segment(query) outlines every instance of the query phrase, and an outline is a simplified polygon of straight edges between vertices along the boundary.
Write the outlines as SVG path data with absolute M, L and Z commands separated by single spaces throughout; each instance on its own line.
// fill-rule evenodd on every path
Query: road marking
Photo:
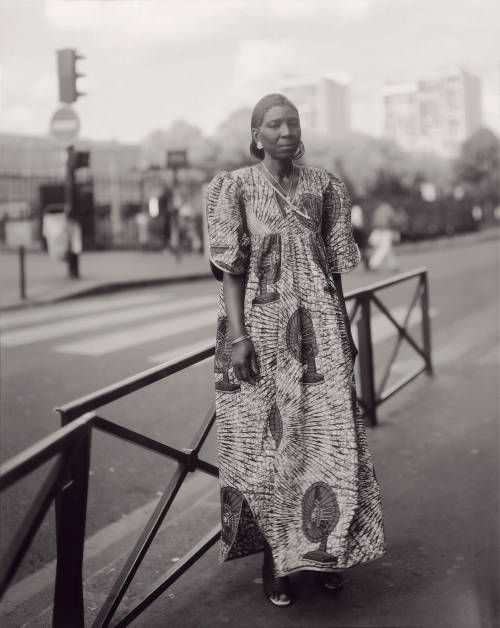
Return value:
M 490 365 L 494 366 L 499 364 L 500 360 L 500 345 L 497 341 L 496 345 L 487 353 L 483 356 L 476 362 L 481 365 Z
M 435 366 L 456 362 L 479 347 L 481 343 L 486 342 L 499 332 L 495 323 L 498 306 L 497 302 L 492 302 L 468 315 L 457 320 L 437 336 L 432 353 L 432 361 Z M 397 372 L 405 372 L 413 368 L 424 364 L 423 359 L 418 357 L 414 357 L 395 362 L 391 370 Z M 496 347 L 476 361 L 480 364 L 498 364 L 499 354 L 498 341 L 495 337 Z
M 388 318 L 383 314 L 378 314 L 372 317 L 371 325 L 372 339 L 374 345 L 392 337 L 396 337 L 398 332 L 396 328 Z M 398 323 L 402 326 L 408 308 L 404 306 L 397 306 L 389 311 Z M 422 314 L 420 309 L 413 309 L 408 324 L 410 327 L 421 323 L 422 319 Z M 431 319 L 439 315 L 439 311 L 435 308 L 430 308 L 429 313 Z M 356 343 L 358 343 L 357 326 L 354 324 L 352 328 L 353 337 Z
M 47 322 L 53 320 L 67 317 L 80 316 L 83 314 L 95 313 L 128 307 L 138 306 L 160 301 L 170 301 L 175 297 L 170 294 L 161 295 L 157 294 L 149 294 L 147 295 L 137 295 L 133 297 L 111 298 L 108 297 L 97 300 L 87 301 L 80 300 L 75 303 L 41 307 L 33 311 L 25 312 L 20 312 L 7 316 L 0 317 L 0 329 L 5 329 L 27 325 Z
M 157 323 L 143 326 L 133 329 L 128 329 L 118 332 L 94 336 L 78 342 L 61 345 L 55 348 L 55 352 L 92 356 L 99 356 L 151 342 L 168 337 L 213 326 L 215 334 L 216 318 L 216 312 L 214 307 L 190 314 L 184 314 L 175 318 L 170 318 Z M 211 300 L 206 296 L 207 301 Z
M 155 364 L 165 363 L 174 359 L 179 359 L 187 354 L 201 349 L 214 342 L 214 337 L 207 337 L 207 338 L 189 345 L 183 345 L 182 347 L 178 347 L 169 351 L 154 355 L 148 358 L 148 362 Z M 214 360 L 214 356 L 209 357 L 192 366 L 194 367 L 198 367 Z
M 190 352 L 201 349 L 214 340 L 211 336 L 201 341 L 173 349 L 166 352 L 154 355 L 149 357 L 148 361 L 152 363 L 164 363 L 174 359 L 178 359 Z M 378 343 L 394 335 L 396 331 L 394 327 L 383 314 L 373 316 L 372 323 L 372 336 L 374 344 Z M 394 309 L 392 313 L 398 322 L 402 323 L 406 314 L 407 308 L 401 306 Z M 415 310 L 410 318 L 410 326 L 421 322 L 421 313 Z M 213 356 L 212 356 L 192 366 L 198 367 L 214 360 Z M 431 317 L 437 316 L 438 312 L 435 308 L 430 310 Z M 357 333 L 356 326 L 353 326 L 353 336 L 357 342 Z
M 159 500 L 159 497 L 144 504 L 120 519 L 102 528 L 85 541 L 84 554 L 84 563 L 99 557 L 107 549 L 144 527 Z M 35 572 L 9 587 L 2 598 L 2 609 L 3 613 L 11 612 L 52 585 L 55 580 L 55 574 L 57 561 L 54 560 Z M 186 479 L 173 507 L 183 507 L 175 516 L 166 519 L 162 526 L 163 530 L 173 525 L 190 511 L 207 499 L 211 498 L 219 489 L 218 484 L 214 486 L 217 479 L 200 472 Z M 106 566 L 100 566 L 91 573 L 86 575 L 86 580 L 108 566 L 109 562 Z M 110 562 L 118 560 L 122 554 Z M 129 547 L 126 553 L 131 552 Z
M 68 335 L 115 325 L 168 314 L 186 309 L 192 310 L 202 306 L 217 303 L 217 297 L 211 296 L 202 296 L 182 300 L 172 303 L 164 303 L 153 305 L 136 307 L 123 311 L 113 312 L 87 317 L 81 317 L 64 321 L 55 322 L 5 333 L 0 338 L 0 345 L 4 347 L 17 347 L 60 337 Z M 134 333 L 129 330 L 125 334 Z

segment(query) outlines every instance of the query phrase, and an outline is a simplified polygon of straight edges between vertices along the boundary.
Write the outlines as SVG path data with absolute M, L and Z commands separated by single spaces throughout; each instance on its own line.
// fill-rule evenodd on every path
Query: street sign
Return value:
M 53 138 L 62 146 L 67 148 L 75 143 L 78 137 L 80 129 L 80 119 L 74 110 L 68 106 L 61 106 L 56 110 L 51 119 L 50 124 L 50 131 Z
M 187 150 L 168 150 L 167 153 L 167 168 L 176 169 L 183 168 L 187 167 Z

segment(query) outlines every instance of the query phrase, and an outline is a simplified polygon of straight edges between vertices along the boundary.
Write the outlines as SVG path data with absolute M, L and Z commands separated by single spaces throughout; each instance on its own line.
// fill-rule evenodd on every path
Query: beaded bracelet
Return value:
M 231 342 L 231 345 L 233 345 L 243 340 L 247 339 L 251 339 L 251 336 L 249 335 L 243 335 L 236 339 Z

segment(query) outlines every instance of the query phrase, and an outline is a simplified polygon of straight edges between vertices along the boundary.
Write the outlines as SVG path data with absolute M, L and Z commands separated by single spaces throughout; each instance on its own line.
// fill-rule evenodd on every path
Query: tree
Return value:
M 183 120 L 177 120 L 166 130 L 157 129 L 149 134 L 142 144 L 142 160 L 144 167 L 153 166 L 165 167 L 166 159 L 167 150 L 187 150 L 189 166 L 196 167 L 202 167 L 214 157 L 215 150 L 213 145 L 209 139 L 205 138 L 199 128 Z
M 213 139 L 216 149 L 216 159 L 220 167 L 226 169 L 230 169 L 237 168 L 249 165 L 255 161 L 251 156 L 249 150 L 251 139 L 250 127 L 251 109 L 245 107 L 235 111 L 223 122 L 219 126 Z
M 480 128 L 462 146 L 461 153 L 455 164 L 456 181 L 464 186 L 477 203 L 490 207 L 500 202 L 500 142 L 496 134 L 486 128 Z

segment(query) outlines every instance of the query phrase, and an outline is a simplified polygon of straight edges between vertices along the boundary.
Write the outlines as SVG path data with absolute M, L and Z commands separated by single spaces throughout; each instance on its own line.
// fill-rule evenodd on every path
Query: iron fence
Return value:
M 96 429 L 176 461 L 177 467 L 111 589 L 92 626 L 98 628 L 110 627 L 120 604 L 186 477 L 197 469 L 217 478 L 219 472 L 216 466 L 200 458 L 200 452 L 215 422 L 215 407 L 212 403 L 188 449 L 179 449 L 123 426 L 102 416 L 101 408 L 214 355 L 216 345 L 210 344 L 204 348 L 143 372 L 58 408 L 62 427 L 9 461 L 0 468 L 0 488 L 2 492 L 48 461 L 54 460 L 52 468 L 5 552 L 0 573 L 0 595 L 5 592 L 51 504 L 55 502 L 56 520 L 57 563 L 52 625 L 56 628 L 83 628 L 85 620 L 82 572 L 92 431 Z M 365 413 L 368 425 L 377 425 L 377 407 L 423 372 L 432 373 L 428 283 L 426 268 L 420 268 L 345 294 L 346 302 L 354 302 L 349 317 L 357 325 L 360 375 L 360 394 L 358 400 Z M 118 627 L 127 626 L 166 590 L 218 540 L 221 532 L 220 526 L 216 526 L 182 557 L 155 587 L 145 592 L 143 599 L 114 624 Z M 372 310 L 375 305 L 397 331 L 397 338 L 378 386 L 375 381 L 374 352 L 371 331 Z M 386 288 L 416 279 L 417 285 L 402 323 L 398 322 L 381 300 L 379 293 Z M 424 365 L 407 374 L 391 387 L 386 387 L 390 371 L 403 339 L 424 359 Z M 411 315 L 418 302 L 420 304 L 423 342 L 421 347 L 408 330 Z

